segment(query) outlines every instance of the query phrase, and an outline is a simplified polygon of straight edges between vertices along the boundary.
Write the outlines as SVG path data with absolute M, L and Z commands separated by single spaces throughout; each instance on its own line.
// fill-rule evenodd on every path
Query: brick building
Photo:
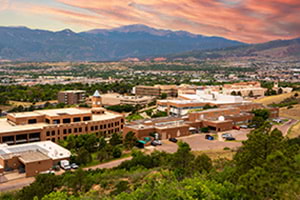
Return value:
M 176 85 L 163 85 L 147 86 L 139 85 L 135 87 L 135 95 L 140 96 L 160 96 L 160 95 L 165 93 L 168 96 L 173 97 L 177 96 L 178 92 L 178 89 Z
M 63 140 L 69 135 L 78 135 L 82 134 L 95 133 L 98 135 L 109 137 L 113 133 L 122 131 L 124 124 L 124 117 L 123 115 L 107 111 L 101 107 L 101 96 L 96 92 L 93 97 L 93 108 L 68 108 L 58 109 L 40 110 L 31 112 L 15 113 L 8 114 L 6 119 L 0 119 L 0 143 L 5 143 L 10 145 L 49 140 L 56 142 Z
M 264 108 L 264 106 L 260 104 L 250 103 L 245 104 L 225 105 L 218 108 L 191 112 L 184 116 L 172 117 L 167 117 L 148 120 L 141 120 L 133 122 L 125 126 L 123 132 L 124 136 L 130 131 L 134 132 L 139 139 L 143 139 L 143 138 L 148 136 L 152 133 L 158 133 L 162 139 L 167 139 L 173 137 L 178 137 L 185 136 L 191 134 L 194 130 L 198 130 L 203 127 L 208 127 L 212 131 L 224 131 L 231 130 L 233 126 L 247 124 L 251 121 L 254 115 L 250 112 L 254 109 Z M 275 108 L 268 108 L 270 111 L 270 118 L 274 118 L 278 117 L 279 113 L 279 109 Z
M 66 91 L 60 91 L 58 94 L 58 101 L 59 103 L 63 103 L 67 105 L 79 104 L 85 102 L 85 91 L 83 90 L 68 90 Z
M 49 170 L 61 160 L 69 159 L 71 154 L 68 150 L 50 141 L 45 141 L 43 142 L 39 142 L 9 146 L 6 144 L 0 144 L 0 170 L 3 169 L 1 173 L 14 170 L 24 171 L 27 177 L 38 175 L 40 173 Z

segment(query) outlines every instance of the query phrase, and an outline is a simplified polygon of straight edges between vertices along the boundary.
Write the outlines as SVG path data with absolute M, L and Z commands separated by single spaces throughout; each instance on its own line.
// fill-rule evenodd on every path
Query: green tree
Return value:
M 84 165 L 92 161 L 92 157 L 90 153 L 83 147 L 82 147 L 78 150 L 76 158 L 76 162 L 81 165 Z
M 122 152 L 120 148 L 118 147 L 113 147 L 112 156 L 115 158 L 120 158 L 122 156 Z
M 160 96 L 161 99 L 166 99 L 167 98 L 167 94 L 166 93 L 162 93 Z
M 129 149 L 133 148 L 136 144 L 137 139 L 134 132 L 131 131 L 129 132 L 125 135 L 124 142 L 123 140 L 125 148 Z
M 252 113 L 256 116 L 261 117 L 265 120 L 267 120 L 268 119 L 270 115 L 270 111 L 267 109 L 255 109 L 257 110 L 253 110 Z
M 205 171 L 208 172 L 212 169 L 213 165 L 212 166 L 212 161 L 206 154 L 202 154 L 198 156 L 197 156 L 193 162 L 193 166 L 194 170 L 200 172 L 200 173 Z
M 118 133 L 113 133 L 111 139 L 110 138 L 109 142 L 112 146 L 116 146 L 117 145 L 122 144 L 122 135 Z

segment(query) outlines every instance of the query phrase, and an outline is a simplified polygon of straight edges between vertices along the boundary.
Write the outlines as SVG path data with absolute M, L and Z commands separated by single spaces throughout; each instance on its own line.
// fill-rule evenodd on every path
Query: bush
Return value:
M 113 150 L 112 154 L 114 158 L 120 158 L 122 156 L 122 152 L 120 148 L 118 147 L 114 147 Z
M 200 132 L 207 133 L 209 132 L 209 128 L 207 127 L 202 127 L 200 130 L 202 131 Z

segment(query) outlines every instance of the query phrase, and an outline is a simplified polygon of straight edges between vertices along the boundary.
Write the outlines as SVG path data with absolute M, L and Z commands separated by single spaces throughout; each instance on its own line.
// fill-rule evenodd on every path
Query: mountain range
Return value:
M 0 60 L 29 61 L 108 61 L 119 60 L 131 57 L 143 58 L 167 55 L 196 50 L 203 50 L 220 49 L 245 45 L 244 43 L 219 37 L 210 37 L 198 35 L 183 31 L 175 31 L 156 29 L 143 25 L 130 25 L 112 29 L 96 29 L 84 32 L 76 33 L 68 29 L 56 32 L 44 30 L 35 30 L 24 27 L 0 27 Z
M 191 51 L 175 54 L 168 56 L 169 59 L 174 60 L 182 59 L 185 60 L 193 60 L 197 59 L 201 60 L 206 59 L 230 59 L 234 58 L 238 59 L 242 59 L 244 58 L 249 59 L 253 58 L 258 59 L 279 59 L 300 60 L 300 37 L 295 39 L 287 40 L 276 40 L 264 43 L 248 45 L 232 47 L 222 49 L 212 50 L 197 50 Z

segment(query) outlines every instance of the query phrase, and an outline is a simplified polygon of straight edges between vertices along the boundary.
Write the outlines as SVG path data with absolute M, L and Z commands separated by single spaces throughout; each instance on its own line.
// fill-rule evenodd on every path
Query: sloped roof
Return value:
M 99 91 L 97 89 L 93 95 L 93 97 L 101 97 Z

